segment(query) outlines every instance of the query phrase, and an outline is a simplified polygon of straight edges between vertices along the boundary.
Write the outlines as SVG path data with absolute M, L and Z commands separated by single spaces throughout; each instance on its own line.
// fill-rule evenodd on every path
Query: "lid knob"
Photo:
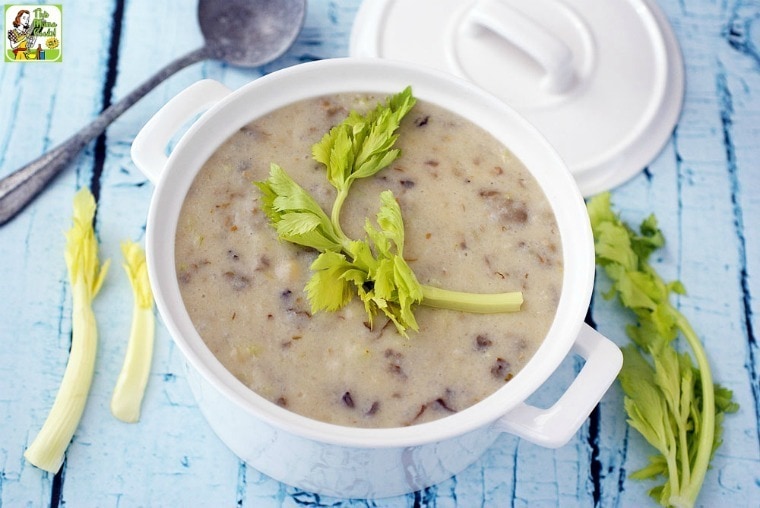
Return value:
M 573 53 L 566 44 L 538 22 L 506 3 L 499 0 L 478 0 L 471 7 L 463 18 L 459 33 L 460 37 L 465 36 L 478 37 L 486 29 L 491 31 L 520 50 L 539 65 L 545 74 L 538 85 L 547 93 L 560 94 L 568 90 L 576 81 Z M 460 73 L 465 74 L 454 57 L 452 62 Z

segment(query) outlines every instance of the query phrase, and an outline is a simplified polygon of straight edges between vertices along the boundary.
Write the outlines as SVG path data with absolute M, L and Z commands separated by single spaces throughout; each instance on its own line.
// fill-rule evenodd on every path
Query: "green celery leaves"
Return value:
M 254 182 L 262 192 L 263 198 L 263 209 L 273 225 L 281 239 L 307 247 L 312 247 L 319 250 L 340 250 L 342 243 L 341 237 L 335 229 L 330 219 L 312 197 L 300 186 L 294 181 L 277 164 L 271 164 L 269 178 L 263 182 Z
M 593 229 L 597 264 L 604 269 L 612 283 L 606 298 L 618 297 L 621 304 L 637 316 L 637 324 L 628 326 L 627 333 L 634 343 L 623 348 L 624 362 L 619 378 L 625 395 L 624 404 L 629 423 L 661 454 L 651 457 L 648 466 L 632 474 L 635 479 L 664 478 L 665 482 L 650 490 L 650 495 L 664 506 L 690 507 L 695 504 L 713 453 L 721 442 L 723 414 L 737 411 L 731 391 L 713 383 L 710 365 L 699 338 L 683 314 L 670 303 L 670 294 L 685 294 L 685 288 L 679 281 L 665 283 L 648 262 L 650 254 L 665 244 L 654 215 L 644 219 L 637 233 L 612 212 L 609 192 L 593 197 L 587 205 Z M 693 354 L 676 352 L 673 341 L 681 333 Z
M 339 310 L 356 295 L 362 300 L 371 326 L 376 315 L 384 315 L 394 323 L 398 332 L 406 338 L 408 329 L 419 330 L 412 308 L 421 303 L 437 307 L 476 312 L 505 312 L 519 310 L 522 300 L 521 292 L 484 295 L 457 292 L 421 285 L 404 258 L 404 225 L 401 210 L 392 192 L 387 190 L 380 194 L 381 205 L 376 217 L 377 228 L 368 218 L 365 224 L 365 238 L 361 240 L 349 239 L 342 230 L 340 222 L 341 209 L 353 182 L 358 179 L 370 177 L 388 166 L 400 156 L 400 150 L 394 147 L 402 119 L 416 104 L 410 86 L 362 116 L 353 110 L 344 121 L 331 129 L 312 149 L 313 159 L 325 166 L 327 180 L 338 191 L 329 217 L 309 194 L 293 180 L 276 164 L 271 164 L 269 179 L 255 183 L 261 191 L 263 209 L 281 239 L 317 250 L 320 254 L 311 265 L 312 275 L 305 288 L 313 312 Z

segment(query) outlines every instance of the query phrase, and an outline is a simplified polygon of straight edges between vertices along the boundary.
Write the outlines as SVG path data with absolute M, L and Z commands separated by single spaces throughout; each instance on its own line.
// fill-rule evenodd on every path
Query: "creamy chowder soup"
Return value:
M 326 179 L 324 167 L 311 158 L 311 146 L 353 109 L 363 113 L 385 97 L 361 94 L 344 94 L 301 101 L 276 111 L 243 127 L 216 151 L 199 172 L 185 200 L 179 220 L 176 241 L 177 275 L 184 303 L 199 334 L 221 363 L 249 388 L 273 402 L 307 417 L 348 426 L 373 427 L 407 426 L 441 418 L 479 402 L 509 382 L 534 354 L 551 324 L 560 295 L 563 267 L 559 233 L 550 205 L 530 173 L 504 146 L 473 124 L 441 108 L 419 101 L 403 121 L 397 144 L 403 155 L 373 177 L 355 182 L 341 216 L 344 231 L 351 238 L 363 239 L 365 216 L 374 219 L 380 204 L 379 193 L 390 188 L 400 204 L 406 231 L 404 256 L 422 284 L 475 293 L 523 292 L 524 302 L 519 312 L 489 315 L 417 307 L 416 316 L 420 329 L 404 339 L 384 316 L 377 316 L 371 328 L 362 302 L 356 298 L 340 311 L 312 313 L 304 290 L 316 252 L 279 240 L 260 207 L 260 190 L 252 182 L 266 179 L 271 161 L 278 164 L 315 198 L 329 214 L 335 194 Z

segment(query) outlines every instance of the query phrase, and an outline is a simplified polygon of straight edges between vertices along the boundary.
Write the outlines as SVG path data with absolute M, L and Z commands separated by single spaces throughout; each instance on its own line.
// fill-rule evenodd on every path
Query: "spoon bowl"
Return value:
M 306 0 L 200 0 L 198 6 L 198 20 L 204 39 L 203 46 L 171 62 L 119 101 L 109 106 L 95 119 L 64 142 L 38 158 L 0 180 L 0 226 L 10 220 L 40 193 L 49 182 L 69 164 L 88 143 L 104 132 L 113 121 L 159 84 L 183 68 L 206 59 L 219 60 L 235 66 L 250 68 L 261 66 L 281 56 L 291 47 L 303 27 L 306 11 Z
M 305 12 L 305 2 L 301 0 L 262 0 L 255 2 L 248 0 L 240 0 L 214 1 L 202 0 L 199 5 L 198 15 L 201 31 L 204 37 L 210 58 L 222 60 L 234 65 L 245 67 L 253 67 L 262 65 L 282 55 L 293 43 L 301 30 Z

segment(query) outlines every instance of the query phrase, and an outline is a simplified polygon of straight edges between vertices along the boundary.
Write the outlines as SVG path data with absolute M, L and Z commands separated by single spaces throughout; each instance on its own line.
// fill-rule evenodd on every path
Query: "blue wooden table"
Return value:
M 628 474 L 645 464 L 651 448 L 625 422 L 620 388 L 615 384 L 574 439 L 563 448 L 550 451 L 504 434 L 477 463 L 451 480 L 409 496 L 374 501 L 327 499 L 280 484 L 241 463 L 214 435 L 199 412 L 186 383 L 182 358 L 159 320 L 152 371 L 139 424 L 123 424 L 109 415 L 109 400 L 123 357 L 129 329 L 132 294 L 121 268 L 120 241 L 142 241 L 152 186 L 130 161 L 129 149 L 135 134 L 163 103 L 189 84 L 208 76 L 234 89 L 270 71 L 306 61 L 347 55 L 352 22 L 360 1 L 311 0 L 304 30 L 287 55 L 259 69 L 242 70 L 214 62 L 198 63 L 171 78 L 124 115 L 82 153 L 42 196 L 0 232 L 0 506 L 259 506 L 651 506 L 647 491 L 651 484 L 629 479 Z M 760 350 L 758 346 L 760 299 L 760 3 L 756 0 L 659 0 L 681 44 L 686 66 L 686 95 L 682 115 L 667 146 L 646 169 L 611 195 L 624 220 L 635 224 L 654 211 L 669 242 L 654 262 L 664 277 L 683 280 L 689 293 L 676 302 L 703 338 L 718 381 L 733 390 L 741 410 L 725 419 L 725 442 L 717 452 L 700 498 L 702 506 L 760 506 Z M 168 61 L 202 44 L 193 3 L 188 1 L 64 0 L 63 63 L 0 62 L 0 177 L 56 145 Z M 93 385 L 86 409 L 59 475 L 45 473 L 25 462 L 23 455 L 51 406 L 68 357 L 71 334 L 71 298 L 63 256 L 64 232 L 70 225 L 72 196 L 83 185 L 91 188 L 99 203 L 96 225 L 103 255 L 116 263 L 95 305 L 101 336 Z M 629 317 L 602 297 L 606 280 L 600 276 L 589 316 L 600 331 L 620 344 L 628 343 L 623 328 Z M 571 379 L 579 361 L 570 357 L 534 398 L 536 403 L 550 402 Z

